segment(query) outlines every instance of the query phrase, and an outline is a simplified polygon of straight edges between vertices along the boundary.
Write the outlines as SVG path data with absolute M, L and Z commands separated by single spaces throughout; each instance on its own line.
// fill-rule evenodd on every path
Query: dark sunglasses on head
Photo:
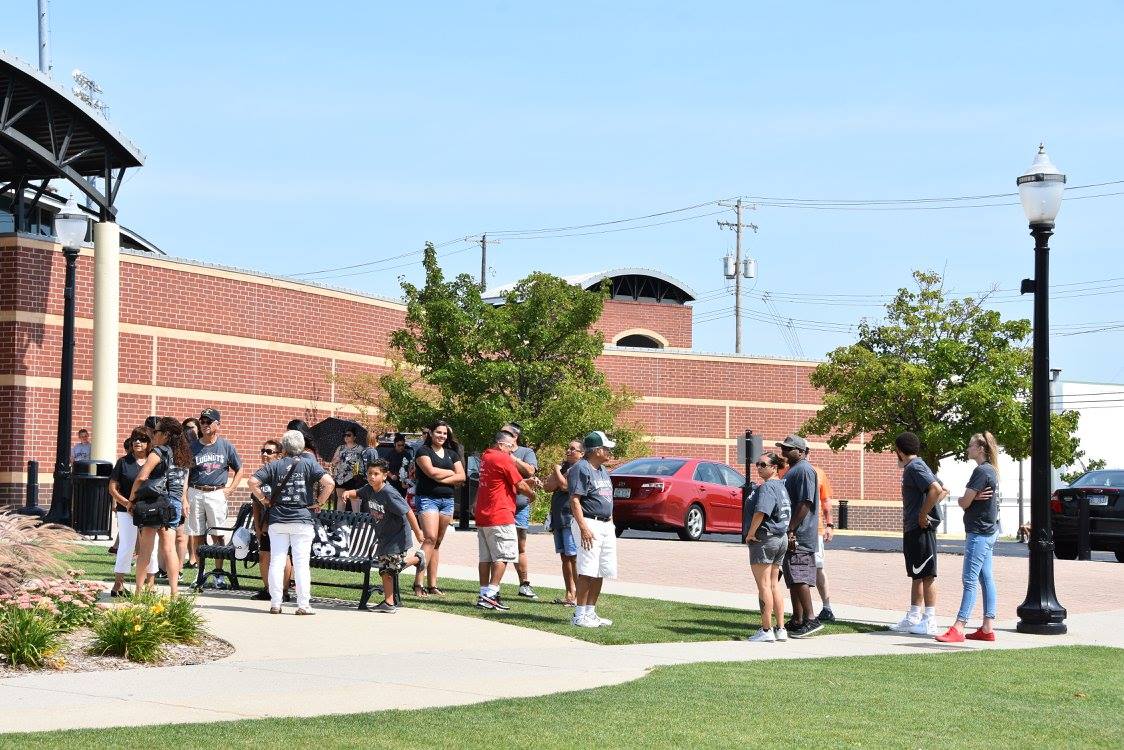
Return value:
M 770 466 L 769 462 L 765 462 L 760 461 L 755 463 L 756 468 L 766 468 Z
M 273 449 L 262 448 L 260 451 L 261 455 L 274 455 L 277 451 Z

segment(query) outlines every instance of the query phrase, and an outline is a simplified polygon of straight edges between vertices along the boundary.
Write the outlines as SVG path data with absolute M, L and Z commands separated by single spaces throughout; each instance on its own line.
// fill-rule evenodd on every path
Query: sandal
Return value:
M 428 597 L 429 594 L 425 587 L 418 585 L 413 585 L 413 593 L 415 597 L 419 598 L 423 598 Z
M 438 586 L 432 586 L 427 589 L 429 595 L 437 596 L 441 597 L 445 596 L 445 592 L 442 591 Z
M 271 607 L 269 611 L 271 615 L 272 614 L 281 614 L 282 612 L 280 608 L 273 608 Z
M 561 605 L 571 607 L 576 607 L 577 605 L 576 601 L 572 601 L 561 598 L 555 598 L 552 603 L 557 605 Z
M 302 616 L 311 616 L 317 614 L 313 611 L 299 608 L 295 611 L 295 615 Z

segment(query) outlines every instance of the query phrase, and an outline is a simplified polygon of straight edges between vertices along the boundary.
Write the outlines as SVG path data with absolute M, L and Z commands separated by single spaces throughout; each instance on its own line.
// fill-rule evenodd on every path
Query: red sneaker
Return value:
M 969 640 L 992 642 L 996 641 L 995 632 L 985 632 L 980 629 L 963 637 Z
M 965 635 L 959 630 L 954 627 L 950 627 L 944 634 L 935 637 L 936 641 L 944 643 L 957 643 L 965 641 Z

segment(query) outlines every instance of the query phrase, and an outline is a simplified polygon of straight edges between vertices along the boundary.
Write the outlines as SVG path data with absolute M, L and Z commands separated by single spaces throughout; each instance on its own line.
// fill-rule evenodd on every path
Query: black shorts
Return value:
M 903 533 L 903 550 L 907 575 L 914 579 L 922 579 L 937 576 L 937 551 L 935 527 L 931 525 L 927 528 L 915 528 Z

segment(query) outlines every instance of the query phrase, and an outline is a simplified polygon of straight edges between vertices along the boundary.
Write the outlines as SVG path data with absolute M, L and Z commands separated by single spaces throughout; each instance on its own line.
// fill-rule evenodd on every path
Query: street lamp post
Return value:
M 79 247 L 85 239 L 89 220 L 72 197 L 55 218 L 55 234 L 63 249 L 65 261 L 64 305 L 55 465 L 53 475 L 51 510 L 47 519 L 56 522 L 66 522 L 69 518 L 67 485 L 70 478 L 70 446 L 72 426 L 75 333 L 75 290 L 76 264 L 79 253 Z
M 1022 281 L 1022 293 L 1034 293 L 1030 506 L 1031 510 L 1031 536 L 1029 542 L 1029 573 L 1026 600 L 1017 608 L 1019 632 L 1050 635 L 1066 633 L 1066 611 L 1057 600 L 1053 576 L 1054 550 L 1049 504 L 1051 491 L 1049 320 L 1049 238 L 1053 233 L 1054 221 L 1060 207 L 1066 179 L 1051 162 L 1042 144 L 1031 167 L 1017 179 L 1019 194 L 1035 244 L 1035 279 Z

